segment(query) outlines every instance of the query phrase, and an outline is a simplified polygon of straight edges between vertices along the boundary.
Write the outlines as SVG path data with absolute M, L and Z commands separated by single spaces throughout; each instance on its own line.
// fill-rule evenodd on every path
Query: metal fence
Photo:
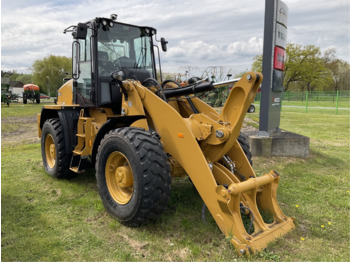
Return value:
M 350 90 L 341 90 L 339 91 L 319 91 L 307 92 L 309 91 L 301 92 L 284 92 L 282 95 L 282 107 L 285 106 L 301 107 L 305 108 L 306 113 L 309 108 L 313 108 L 334 109 L 337 115 L 338 110 L 350 110 Z M 259 92 L 255 98 L 255 103 L 259 103 L 261 96 Z

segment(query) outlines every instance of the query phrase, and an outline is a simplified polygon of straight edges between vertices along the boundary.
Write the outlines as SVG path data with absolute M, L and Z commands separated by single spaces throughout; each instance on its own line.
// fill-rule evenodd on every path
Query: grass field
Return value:
M 313 107 L 321 107 L 334 108 L 334 112 L 336 107 L 336 102 L 328 101 L 308 101 L 307 105 L 312 108 Z M 305 107 L 306 105 L 306 101 L 289 101 L 283 100 L 282 105 L 282 106 L 287 105 L 298 106 Z M 349 101 L 344 100 L 340 100 L 339 102 L 338 100 L 338 108 L 345 108 L 349 109 L 350 107 Z
M 310 157 L 306 159 L 279 157 L 268 158 L 262 157 L 253 157 L 254 167 L 258 175 L 275 168 L 281 175 L 278 192 L 278 199 L 282 209 L 289 216 L 295 216 L 297 226 L 295 230 L 273 243 L 265 250 L 249 258 L 238 258 L 234 248 L 222 234 L 208 213 L 206 224 L 201 221 L 202 201 L 187 178 L 178 178 L 173 180 L 173 188 L 169 206 L 157 222 L 140 228 L 129 228 L 120 224 L 106 213 L 98 194 L 93 169 L 70 180 L 56 180 L 45 173 L 41 162 L 40 141 L 36 137 L 36 115 L 41 109 L 41 105 L 29 104 L 25 106 L 11 103 L 10 107 L 2 106 L 1 115 L 2 120 L 1 169 L 1 260 L 6 261 L 132 261 L 140 260 L 155 261 L 230 261 L 236 260 L 263 261 L 347 261 L 350 255 L 349 240 L 350 183 L 349 134 L 349 111 L 337 115 L 326 110 L 310 110 L 306 113 L 298 108 L 284 108 L 281 117 L 281 128 L 310 137 Z M 247 115 L 257 121 L 259 113 Z

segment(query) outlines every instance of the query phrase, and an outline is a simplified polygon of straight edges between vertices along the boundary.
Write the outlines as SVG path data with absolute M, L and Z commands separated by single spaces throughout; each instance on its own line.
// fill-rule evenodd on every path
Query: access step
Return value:
M 83 173 L 85 171 L 88 158 L 88 156 L 74 155 L 73 154 L 70 166 L 70 170 L 76 173 Z

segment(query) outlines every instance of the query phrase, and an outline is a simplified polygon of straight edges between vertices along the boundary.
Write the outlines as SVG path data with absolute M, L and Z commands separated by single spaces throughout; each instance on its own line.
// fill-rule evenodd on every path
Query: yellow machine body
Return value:
M 73 102 L 73 80 L 69 81 L 59 89 L 58 94 L 57 104 L 43 107 L 52 110 L 58 110 L 69 107 L 81 109 L 77 125 L 77 143 L 72 155 L 83 157 L 92 157 L 95 143 L 100 143 L 96 139 L 101 128 L 108 119 L 119 117 L 144 116 L 133 122 L 132 126 L 142 128 L 146 130 L 152 129 L 158 133 L 165 152 L 168 154 L 172 175 L 177 176 L 184 171 L 190 178 L 220 229 L 230 240 L 240 254 L 249 254 L 265 248 L 268 243 L 285 234 L 295 227 L 292 218 L 285 216 L 278 205 L 276 197 L 277 188 L 280 177 L 276 172 L 272 171 L 261 176 L 257 177 L 245 154 L 237 140 L 245 115 L 257 92 L 263 78 L 260 73 L 250 72 L 245 75 L 234 85 L 224 106 L 220 113 L 196 97 L 191 97 L 191 101 L 200 113 L 194 113 L 186 97 L 179 97 L 165 101 L 158 96 L 151 88 L 147 88 L 138 81 L 134 80 L 124 80 L 122 84 L 127 94 L 127 100 L 123 94 L 122 109 L 122 114 L 116 116 L 110 108 L 81 107 Z M 254 230 L 248 233 L 244 226 L 241 215 L 243 206 L 249 211 Z M 265 223 L 259 209 L 269 213 L 273 218 L 273 222 Z M 38 119 L 39 138 L 41 135 L 41 126 L 39 114 Z M 72 168 L 75 173 L 80 171 Z

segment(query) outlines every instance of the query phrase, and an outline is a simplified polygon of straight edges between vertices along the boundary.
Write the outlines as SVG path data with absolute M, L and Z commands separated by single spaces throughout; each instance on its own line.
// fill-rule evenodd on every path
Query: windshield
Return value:
M 154 76 L 153 57 L 152 53 L 151 38 L 145 31 L 147 29 L 115 23 L 114 26 L 107 29 L 102 26 L 98 29 L 98 34 L 97 39 L 99 76 L 110 76 L 113 71 L 120 70 L 129 72 L 132 71 L 134 75 L 141 71 L 148 71 L 149 76 Z

